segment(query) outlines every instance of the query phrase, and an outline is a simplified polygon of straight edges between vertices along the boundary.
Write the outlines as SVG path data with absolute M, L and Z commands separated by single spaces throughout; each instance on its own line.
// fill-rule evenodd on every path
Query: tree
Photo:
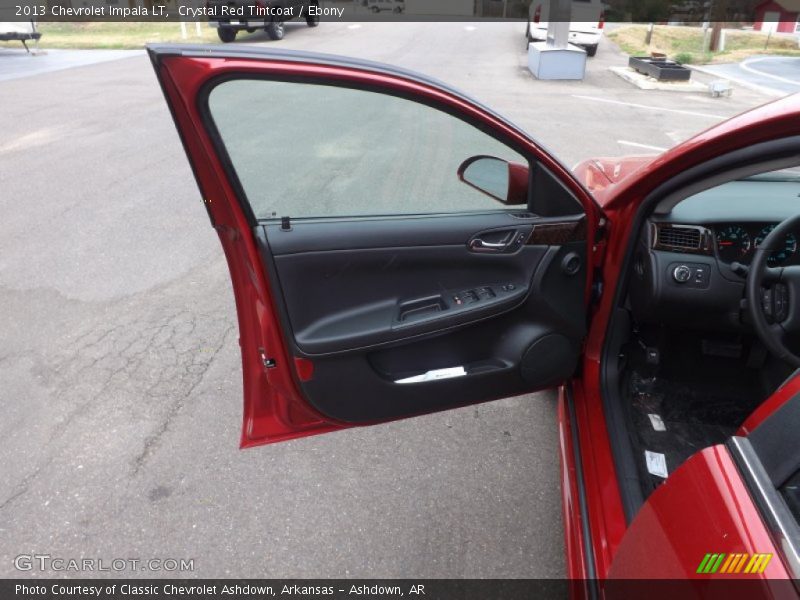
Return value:
M 728 9 L 729 11 L 729 0 L 713 0 L 709 12 L 709 20 L 712 24 L 712 30 L 709 48 L 710 52 L 716 52 L 720 50 L 720 45 L 723 27 L 729 18 Z

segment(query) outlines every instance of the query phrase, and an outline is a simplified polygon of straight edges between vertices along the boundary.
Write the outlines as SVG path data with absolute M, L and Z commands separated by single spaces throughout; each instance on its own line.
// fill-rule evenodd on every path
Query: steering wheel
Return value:
M 800 330 L 800 317 L 798 303 L 800 299 L 800 266 L 770 267 L 768 263 L 768 257 L 784 243 L 786 235 L 800 229 L 800 213 L 784 221 L 774 228 L 757 248 L 748 272 L 746 284 L 746 296 L 749 313 L 757 334 L 772 354 L 795 367 L 800 369 L 800 357 L 788 348 L 787 341 L 787 333 Z

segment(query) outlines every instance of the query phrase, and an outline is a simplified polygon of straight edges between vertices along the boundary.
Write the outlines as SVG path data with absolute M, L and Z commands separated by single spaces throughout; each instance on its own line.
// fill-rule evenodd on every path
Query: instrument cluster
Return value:
M 712 228 L 714 235 L 716 248 L 719 259 L 726 263 L 739 262 L 745 264 L 749 264 L 753 257 L 755 251 L 778 224 L 741 224 L 735 223 L 719 225 Z M 789 233 L 784 238 L 781 244 L 775 251 L 771 253 L 767 261 L 768 265 L 772 267 L 779 266 L 789 263 L 797 255 L 798 247 L 797 237 L 793 233 Z

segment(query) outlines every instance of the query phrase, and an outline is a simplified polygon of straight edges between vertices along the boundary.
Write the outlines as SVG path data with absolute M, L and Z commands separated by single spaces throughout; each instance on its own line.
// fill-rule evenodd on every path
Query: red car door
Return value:
M 547 388 L 571 378 L 581 356 L 594 266 L 592 256 L 601 213 L 590 196 L 567 169 L 512 124 L 443 84 L 392 67 L 330 56 L 270 50 L 156 46 L 148 50 L 193 169 L 212 224 L 219 236 L 228 262 L 237 305 L 244 381 L 243 447 L 397 419 Z

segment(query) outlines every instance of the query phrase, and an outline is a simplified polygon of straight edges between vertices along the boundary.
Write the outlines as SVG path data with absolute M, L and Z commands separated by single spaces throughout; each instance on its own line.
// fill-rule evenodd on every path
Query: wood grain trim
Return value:
M 586 218 L 575 221 L 536 224 L 531 235 L 528 240 L 527 245 L 562 245 L 570 242 L 581 241 L 585 241 L 587 236 Z

